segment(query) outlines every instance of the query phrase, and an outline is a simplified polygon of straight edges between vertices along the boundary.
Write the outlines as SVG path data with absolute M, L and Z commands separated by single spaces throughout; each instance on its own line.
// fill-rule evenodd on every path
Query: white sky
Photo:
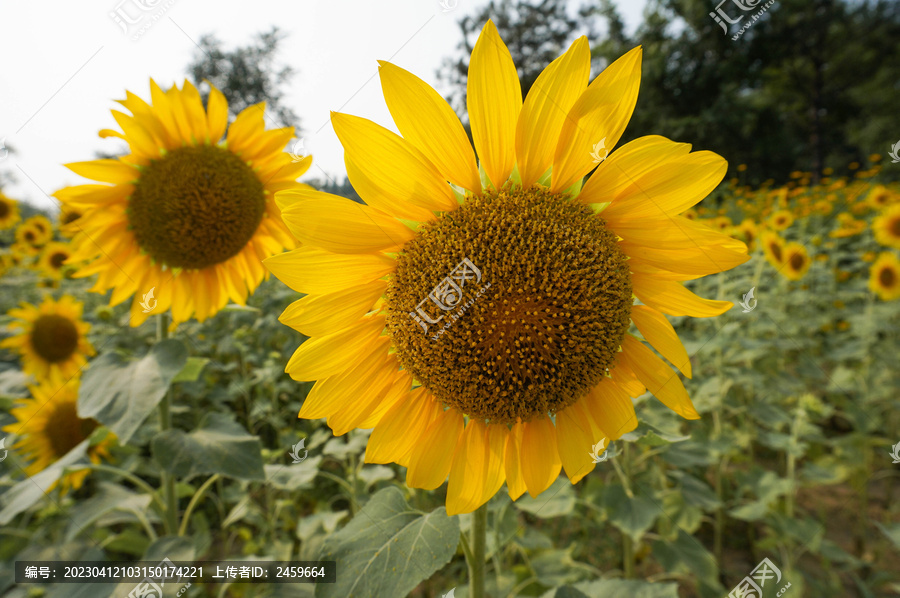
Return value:
M 277 25 L 286 35 L 277 60 L 297 70 L 284 102 L 300 116 L 304 153 L 313 153 L 314 165 L 303 179 L 344 176 L 343 152 L 329 122 L 330 109 L 360 115 L 393 129 L 393 124 L 382 97 L 376 60 L 390 60 L 446 93 L 437 83 L 435 73 L 445 56 L 455 55 L 460 36 L 457 20 L 485 4 L 485 0 L 443 0 L 454 9 L 445 12 L 438 0 L 263 0 L 84 0 L 80 2 L 14 2 L 0 1 L 0 38 L 3 42 L 3 66 L 0 70 L 0 139 L 16 153 L 0 150 L 0 170 L 14 174 L 17 183 L 4 189 L 9 196 L 45 207 L 56 206 L 55 200 L 44 196 L 63 186 L 87 182 L 67 170 L 62 163 L 94 159 L 96 151 L 117 152 L 126 146 L 116 138 L 101 139 L 96 135 L 101 128 L 118 128 L 109 111 L 128 89 L 149 101 L 149 77 L 165 88 L 183 80 L 196 49 L 195 43 L 206 33 L 214 33 L 228 48 L 249 43 L 255 34 Z M 637 25 L 646 0 L 621 0 L 619 8 L 631 30 Z M 119 9 L 120 18 L 144 19 L 124 32 L 111 15 Z M 581 0 L 571 1 L 573 13 Z M 152 25 L 140 34 L 144 22 Z

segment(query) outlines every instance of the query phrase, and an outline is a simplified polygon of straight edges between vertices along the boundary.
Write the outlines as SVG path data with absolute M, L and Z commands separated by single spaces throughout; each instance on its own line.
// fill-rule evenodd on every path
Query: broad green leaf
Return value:
M 661 513 L 660 507 L 652 501 L 639 495 L 629 498 L 621 485 L 609 486 L 605 493 L 604 500 L 610 523 L 637 542 L 650 528 Z
M 394 478 L 394 471 L 389 467 L 382 465 L 367 465 L 361 469 L 358 476 L 360 480 L 362 480 L 367 488 L 380 481 L 390 480 Z
M 89 440 L 87 438 L 73 448 L 63 457 L 40 472 L 19 482 L 0 496 L 0 525 L 6 525 L 17 515 L 29 508 L 50 492 L 52 487 L 64 473 L 65 468 L 71 466 L 75 468 L 80 465 L 89 464 L 86 455 Z
M 322 457 L 317 455 L 309 458 L 297 464 L 265 465 L 264 470 L 267 483 L 280 490 L 295 491 L 311 485 L 317 474 Z
M 546 519 L 568 515 L 573 511 L 575 504 L 575 496 L 572 485 L 565 476 L 560 476 L 551 486 L 535 499 L 526 494 L 514 503 L 517 508 L 540 518 Z
M 718 585 L 718 568 L 715 559 L 711 553 L 705 549 L 701 542 L 682 530 L 678 530 L 677 536 L 673 541 L 665 540 L 658 540 L 653 542 L 652 549 L 654 556 L 666 572 L 675 572 L 679 570 L 686 570 L 707 583 L 713 585 Z
M 896 549 L 900 549 L 900 523 L 896 523 L 884 525 L 876 521 L 875 524 L 879 529 L 893 544 Z
M 189 357 L 183 368 L 172 380 L 172 382 L 188 382 L 197 380 L 203 369 L 210 360 L 208 358 L 200 357 Z
M 339 562 L 340 573 L 335 584 L 317 584 L 316 598 L 394 598 L 405 596 L 418 585 L 450 561 L 456 551 L 459 540 L 459 523 L 457 517 L 448 517 L 443 506 L 425 514 L 411 509 L 398 488 L 390 487 L 377 492 L 345 527 L 331 535 L 326 541 L 320 559 Z
M 589 598 L 587 595 L 571 586 L 565 586 L 557 588 L 554 598 Z
M 612 579 L 578 583 L 573 586 L 588 596 L 608 598 L 678 598 L 678 585 L 674 583 L 652 583 L 635 580 L 621 580 Z
M 673 471 L 669 474 L 681 483 L 681 491 L 687 503 L 698 507 L 705 510 L 712 510 L 718 508 L 721 504 L 714 492 L 707 482 L 691 475 L 680 471 Z
M 261 454 L 261 447 L 258 437 L 249 435 L 244 428 L 222 413 L 207 413 L 197 429 L 189 433 L 174 429 L 159 433 L 152 439 L 151 446 L 154 460 L 168 471 L 179 477 L 186 477 L 201 474 L 217 474 L 238 479 L 251 480 L 266 480 Z
M 98 486 L 97 493 L 90 498 L 76 505 L 70 512 L 70 522 L 65 534 L 65 541 L 70 541 L 81 532 L 91 529 L 93 523 L 111 511 L 118 510 L 141 514 L 152 515 L 148 510 L 151 499 L 149 495 L 135 493 L 119 485 L 105 482 L 101 482 Z
M 136 361 L 128 362 L 115 353 L 104 354 L 94 360 L 83 375 L 78 400 L 78 411 L 81 417 L 93 418 L 110 428 L 117 436 L 120 443 L 126 444 L 145 419 L 155 408 L 164 395 L 175 375 L 184 368 L 188 353 L 182 343 L 172 338 L 155 345 L 146 356 Z
M 541 584 L 552 587 L 573 583 L 586 577 L 584 570 L 577 567 L 575 562 L 570 554 L 574 547 L 565 550 L 555 549 L 542 552 L 532 558 L 530 563 L 535 575 Z

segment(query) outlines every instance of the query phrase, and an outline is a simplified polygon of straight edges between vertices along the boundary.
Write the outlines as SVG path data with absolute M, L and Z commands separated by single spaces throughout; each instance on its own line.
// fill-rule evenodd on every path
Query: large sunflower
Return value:
M 889 301 L 900 299 L 900 261 L 895 254 L 888 252 L 882 252 L 871 266 L 868 286 L 871 291 L 877 294 L 880 299 L 884 301 Z
M 55 376 L 67 380 L 77 375 L 87 362 L 86 357 L 94 354 L 94 350 L 86 337 L 91 325 L 81 320 L 83 304 L 67 294 L 55 301 L 47 295 L 39 307 L 26 303 L 7 312 L 15 319 L 9 326 L 21 332 L 0 342 L 0 347 L 15 349 L 20 354 L 25 373 L 33 375 L 39 382 Z
M 292 356 L 286 369 L 295 380 L 317 380 L 298 416 L 325 418 L 335 434 L 373 426 L 365 461 L 406 465 L 409 486 L 435 489 L 449 476 L 447 512 L 468 513 L 487 501 L 506 481 L 511 498 L 542 493 L 564 469 L 574 484 L 594 468 L 590 447 L 602 439 L 615 440 L 638 425 L 631 400 L 649 389 L 665 404 L 687 419 L 699 418 L 677 373 L 628 329 L 633 321 L 645 339 L 687 376 L 691 375 L 690 359 L 664 314 L 704 317 L 722 314 L 732 303 L 702 299 L 679 284 L 747 261 L 745 244 L 679 215 L 705 197 L 723 179 L 727 166 L 722 157 L 656 136 L 639 138 L 606 157 L 605 149 L 616 145 L 633 111 L 640 81 L 640 47 L 629 52 L 588 84 L 591 54 L 584 36 L 542 73 L 524 102 L 511 56 L 489 20 L 473 50 L 468 77 L 468 107 L 475 152 L 453 110 L 429 85 L 395 65 L 381 62 L 380 74 L 386 102 L 402 137 L 368 120 L 335 112 L 331 120 L 343 146 L 349 178 L 368 206 L 314 190 L 278 193 L 283 219 L 304 247 L 266 260 L 271 271 L 291 287 L 308 295 L 287 308 L 280 320 L 311 337 Z M 582 189 L 583 176 L 596 169 Z
M 66 383 L 57 379 L 52 382 L 48 381 L 30 388 L 32 398 L 23 400 L 18 407 L 11 409 L 10 414 L 17 420 L 3 428 L 3 432 L 16 435 L 19 440 L 11 447 L 30 462 L 25 468 L 25 473 L 32 477 L 66 455 L 71 449 L 90 436 L 99 425 L 96 420 L 80 418 L 77 411 L 78 378 Z M 110 432 L 103 440 L 88 449 L 88 456 L 93 463 L 99 463 L 102 457 L 109 457 L 108 447 L 114 442 L 115 435 Z M 63 488 L 79 489 L 90 470 L 82 469 L 68 474 L 63 479 Z
M 131 153 L 120 158 L 68 164 L 73 172 L 103 183 L 64 188 L 54 194 L 68 209 L 80 210 L 73 242 L 73 261 L 89 260 L 74 276 L 99 275 L 92 290 L 101 293 L 113 288 L 110 305 L 118 304 L 133 296 L 131 326 L 142 324 L 150 314 L 140 306 L 144 294 L 154 289 L 157 303 L 151 313 L 162 313 L 171 308 L 173 325 L 193 317 L 201 321 L 217 313 L 230 300 L 242 304 L 267 274 L 260 261 L 295 244 L 282 222 L 273 196 L 276 191 L 306 187 L 295 180 L 310 167 L 311 156 L 295 162 L 282 150 L 293 136 L 293 127 L 265 131 L 264 102 L 247 108 L 236 117 L 223 141 L 228 118 L 227 103 L 222 93 L 212 87 L 206 111 L 196 88 L 186 81 L 181 91 L 175 86 L 165 92 L 151 79 L 152 106 L 130 92 L 120 103 L 132 113 L 112 112 L 123 132 L 101 130 L 100 137 L 117 136 L 128 142 Z
M 17 224 L 20 218 L 18 204 L 19 203 L 0 192 L 0 230 L 8 229 Z

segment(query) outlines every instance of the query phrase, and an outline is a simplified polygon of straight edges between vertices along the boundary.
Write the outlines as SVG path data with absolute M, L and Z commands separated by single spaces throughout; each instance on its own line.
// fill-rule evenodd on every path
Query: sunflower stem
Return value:
M 466 554 L 469 574 L 469 597 L 474 598 L 485 598 L 485 565 L 487 518 L 487 503 L 485 503 L 472 514 L 471 538 L 469 544 L 469 550 Z
M 178 510 L 175 483 L 175 477 L 162 468 L 160 475 L 161 490 L 164 496 L 166 506 L 164 522 L 167 534 L 179 533 L 178 518 Z M 167 389 L 158 406 L 159 419 L 161 433 L 172 428 L 172 423 L 170 407 L 170 393 Z M 163 313 L 157 316 L 157 342 L 161 342 L 168 337 L 168 321 L 167 314 Z

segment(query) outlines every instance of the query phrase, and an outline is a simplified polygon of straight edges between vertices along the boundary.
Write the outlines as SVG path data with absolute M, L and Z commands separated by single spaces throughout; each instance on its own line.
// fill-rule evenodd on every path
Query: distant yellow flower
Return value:
M 832 175 L 834 171 L 833 168 L 827 167 L 823 169 L 822 173 L 827 176 L 828 176 Z
M 783 266 L 780 271 L 787 278 L 794 281 L 799 280 L 806 274 L 809 269 L 811 264 L 811 260 L 804 246 L 798 243 L 791 242 L 784 246 L 783 253 Z
M 53 377 L 65 380 L 77 375 L 87 362 L 86 357 L 94 354 L 94 349 L 85 337 L 91 326 L 81 320 L 83 304 L 66 294 L 57 301 L 48 296 L 38 307 L 24 302 L 20 308 L 11 309 L 7 315 L 15 319 L 9 326 L 21 332 L 0 342 L 0 347 L 15 349 L 20 354 L 24 371 L 40 381 Z
M 882 301 L 891 301 L 900 298 L 900 262 L 894 253 L 886 252 L 882 252 L 870 268 L 868 288 L 877 295 Z
M 747 165 L 745 164 L 740 164 L 736 167 L 739 172 L 743 172 L 747 170 Z
M 9 412 L 17 421 L 4 427 L 3 432 L 17 436 L 17 441 L 11 448 L 21 455 L 29 463 L 25 468 L 25 473 L 30 476 L 36 475 L 66 455 L 70 450 L 89 437 L 99 425 L 97 421 L 80 417 L 77 412 L 77 399 L 79 382 L 77 378 L 67 382 L 56 378 L 28 388 L 32 397 L 22 400 Z M 109 447 L 115 442 L 115 435 L 111 431 L 102 440 L 87 450 L 90 461 L 96 464 L 109 457 Z M 80 488 L 90 469 L 85 468 L 67 474 L 62 480 L 62 491 Z
M 877 242 L 885 246 L 895 248 L 900 248 L 900 204 L 896 204 L 884 209 L 873 221 L 872 226 L 873 233 Z
M 782 231 L 790 227 L 794 220 L 792 213 L 788 210 L 783 209 L 776 212 L 770 217 L 768 222 L 771 228 L 776 231 Z
M 615 148 L 633 111 L 640 83 L 641 49 L 635 48 L 608 66 L 588 85 L 592 52 L 583 36 L 539 76 L 524 102 L 515 65 L 493 22 L 488 21 L 473 49 L 468 76 L 468 113 L 474 148 L 454 111 L 429 84 L 391 63 L 379 63 L 385 101 L 402 136 L 363 118 L 333 112 L 331 120 L 349 166 L 349 178 L 368 206 L 316 191 L 281 191 L 277 197 L 284 218 L 303 247 L 265 260 L 266 266 L 285 283 L 305 295 L 283 313 L 280 320 L 309 336 L 285 368 L 294 380 L 317 381 L 298 415 L 303 418 L 325 418 L 335 434 L 373 427 L 364 460 L 405 465 L 408 486 L 434 490 L 448 479 L 446 507 L 449 514 L 472 512 L 506 485 L 510 498 L 543 493 L 563 471 L 574 484 L 595 468 L 589 448 L 605 437 L 610 442 L 638 425 L 631 398 L 648 389 L 684 419 L 700 418 L 675 371 L 651 350 L 651 344 L 689 376 L 690 361 L 664 314 L 707 317 L 722 314 L 732 303 L 701 299 L 681 285 L 682 281 L 729 269 L 748 260 L 746 245 L 679 215 L 708 195 L 724 177 L 728 166 L 722 157 L 656 136 L 639 137 L 617 149 L 598 165 L 591 149 L 601 140 Z M 627 333 L 633 321 L 644 339 Z
M 882 160 L 882 156 L 881 155 L 877 153 L 872 153 L 868 158 L 870 162 L 874 163 L 878 162 Z
M 22 252 L 31 255 L 38 255 L 41 246 L 47 241 L 42 241 L 43 235 L 39 228 L 29 224 L 23 223 L 16 228 L 15 234 L 16 242 L 22 246 Z
M 8 197 L 1 192 L 0 193 L 0 230 L 5 230 L 11 228 L 17 224 L 20 218 L 18 204 L 18 202 Z
M 722 231 L 726 231 L 733 226 L 732 220 L 726 216 L 718 216 L 713 220 L 712 225 L 715 229 Z
M 78 226 L 74 224 L 82 215 L 83 211 L 75 206 L 63 204 L 62 203 L 58 217 L 58 228 L 61 235 L 67 238 L 71 238 L 78 230 Z
M 72 254 L 72 249 L 67 243 L 51 242 L 44 247 L 38 262 L 39 268 L 49 277 L 56 280 L 62 279 L 67 268 L 65 262 Z
M 103 129 L 100 137 L 115 136 L 128 142 L 131 153 L 123 157 L 68 164 L 72 172 L 103 183 L 68 187 L 53 194 L 69 209 L 81 210 L 73 240 L 74 260 L 88 262 L 75 273 L 76 278 L 99 274 L 92 291 L 103 293 L 111 289 L 111 306 L 132 298 L 130 324 L 137 327 L 151 315 L 140 307 L 143 294 L 155 288 L 156 315 L 171 310 L 173 326 L 194 317 L 201 321 L 213 316 L 230 301 L 242 304 L 268 274 L 260 260 L 296 246 L 273 199 L 275 191 L 310 188 L 295 181 L 311 165 L 311 156 L 295 160 L 282 150 L 295 134 L 292 127 L 266 131 L 264 102 L 244 109 L 229 127 L 224 140 L 228 118 L 227 102 L 220 91 L 212 87 L 205 110 L 198 90 L 189 83 L 164 91 L 151 79 L 152 106 L 131 92 L 120 103 L 133 114 L 113 112 L 124 133 Z
M 848 167 L 849 167 L 850 170 L 855 170 L 859 168 L 860 166 L 861 165 L 857 162 L 851 162 Z
M 751 252 L 755 247 L 755 242 L 758 236 L 758 228 L 755 222 L 751 219 L 745 218 L 735 230 L 748 246 L 748 248 Z
M 52 224 L 48 218 L 39 214 L 26 219 L 21 226 L 30 227 L 37 231 L 37 235 L 36 240 L 32 242 L 33 245 L 42 246 L 51 240 L 53 236 L 53 228 Z
M 760 241 L 763 248 L 764 255 L 771 265 L 777 269 L 781 267 L 784 262 L 784 253 L 785 241 L 776 233 L 769 231 L 763 231 L 760 236 Z
M 837 216 L 840 223 L 840 227 L 829 232 L 829 236 L 833 238 L 844 238 L 857 235 L 864 231 L 866 229 L 867 225 L 866 221 L 854 219 L 851 214 L 846 213 L 842 213 Z

